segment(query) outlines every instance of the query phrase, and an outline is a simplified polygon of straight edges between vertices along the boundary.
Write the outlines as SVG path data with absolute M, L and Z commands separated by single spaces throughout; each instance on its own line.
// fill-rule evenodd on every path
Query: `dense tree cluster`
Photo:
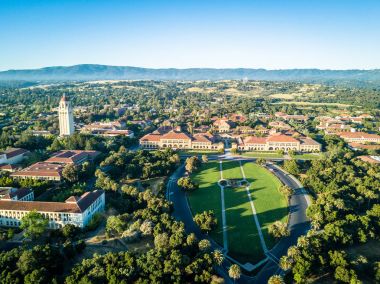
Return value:
M 311 220 L 313 229 L 309 233 L 307 237 L 300 238 L 297 246 L 290 249 L 286 261 L 290 263 L 294 280 L 301 283 L 313 275 L 321 275 L 329 271 L 334 278 L 345 283 L 358 283 L 359 279 L 374 279 L 377 272 L 376 263 L 357 256 L 350 255 L 345 251 L 349 248 L 365 244 L 372 240 L 379 245 L 380 223 L 380 170 L 378 166 L 369 164 L 353 158 L 353 153 L 346 149 L 327 141 L 327 147 L 329 151 L 327 159 L 312 161 L 302 180 L 303 184 L 315 194 L 316 198 L 312 205 L 308 208 L 307 213 Z
M 196 282 L 209 283 L 214 275 L 213 265 L 220 265 L 221 256 L 217 252 L 211 253 L 210 244 L 208 240 L 197 240 L 194 234 L 186 235 L 183 222 L 176 221 L 170 215 L 170 203 L 163 198 L 162 193 L 157 196 L 149 190 L 140 191 L 130 186 L 123 186 L 121 197 L 126 210 L 123 214 L 107 217 L 106 233 L 108 237 L 119 237 L 128 242 L 134 242 L 143 239 L 153 239 L 154 247 L 145 253 L 137 254 L 129 252 L 111 253 L 85 260 L 75 266 L 70 276 L 66 278 L 65 283 L 91 282 L 102 283 L 110 282 L 127 283 L 136 282 L 143 283 L 147 281 L 155 283 L 183 283 Z
M 159 176 L 163 176 L 174 170 L 179 163 L 179 155 L 170 149 L 166 149 L 165 151 L 149 151 L 141 150 L 134 152 L 127 151 L 125 147 L 121 146 L 117 152 L 111 152 L 109 156 L 101 163 L 101 167 L 105 168 L 108 174 L 113 178 L 119 178 L 123 177 L 132 178 L 140 178 L 145 179 Z

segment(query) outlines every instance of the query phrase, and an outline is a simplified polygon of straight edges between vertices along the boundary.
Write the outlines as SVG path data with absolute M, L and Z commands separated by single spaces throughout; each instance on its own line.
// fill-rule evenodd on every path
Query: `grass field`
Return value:
M 281 184 L 277 178 L 266 169 L 252 162 L 248 162 L 242 165 L 247 179 L 250 183 L 250 190 L 264 237 L 269 250 L 274 244 L 274 239 L 269 235 L 268 230 L 270 224 L 277 220 L 286 221 L 288 216 L 287 201 L 285 197 L 278 190 Z
M 306 154 L 298 154 L 292 155 L 293 160 L 294 159 L 298 159 L 311 160 L 322 159 L 323 157 L 323 155 L 319 153 L 314 154 L 308 153 L 304 153 Z
M 223 244 L 222 222 L 221 203 L 221 196 L 220 189 L 217 183 L 220 178 L 219 163 L 215 161 L 203 164 L 200 171 L 192 176 L 193 180 L 199 184 L 199 188 L 193 192 L 188 194 L 188 198 L 192 211 L 193 215 L 209 210 L 213 210 L 218 221 L 217 228 L 210 233 L 211 237 L 220 244 Z
M 239 153 L 239 155 L 248 157 L 261 158 L 283 158 L 283 155 L 275 152 L 262 152 L 256 151 L 258 152 L 253 151 L 251 152 L 245 152 Z
M 222 163 L 223 173 L 223 178 L 226 179 L 243 179 L 243 177 L 241 171 L 239 162 L 233 161 L 225 161 Z
M 242 263 L 248 262 L 255 263 L 263 258 L 263 252 L 248 196 L 245 187 L 239 187 L 233 188 L 228 187 L 224 188 L 229 255 L 235 258 Z M 266 169 L 252 162 L 248 162 L 242 165 L 247 179 L 251 184 L 250 189 L 266 243 L 269 249 L 274 245 L 274 240 L 268 235 L 268 228 L 271 223 L 278 220 L 286 221 L 287 217 L 287 201 L 279 192 L 280 181 Z M 220 189 L 216 182 L 220 179 L 219 166 L 219 162 L 213 161 L 203 165 L 200 171 L 192 175 L 193 180 L 200 185 L 198 189 L 188 194 L 189 203 L 194 214 L 202 212 L 206 210 L 213 210 L 218 220 L 218 224 L 217 229 L 209 234 L 220 244 L 223 244 L 221 201 Z M 239 162 L 235 161 L 223 161 L 222 166 L 224 179 L 243 179 Z
M 259 261 L 263 256 L 263 251 L 261 246 L 257 228 L 253 218 L 252 211 L 245 187 L 239 187 L 235 188 L 225 188 L 226 223 L 228 227 L 227 231 L 228 235 L 229 255 L 243 263 L 248 262 L 254 263 Z

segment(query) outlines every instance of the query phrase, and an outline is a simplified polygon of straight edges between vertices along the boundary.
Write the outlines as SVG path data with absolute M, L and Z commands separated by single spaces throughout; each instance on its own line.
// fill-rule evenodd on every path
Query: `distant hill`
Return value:
M 87 64 L 64 67 L 47 67 L 39 69 L 19 70 L 10 70 L 0 72 L 0 81 L 20 80 L 25 81 L 75 81 L 98 80 L 199 80 L 214 80 L 237 79 L 262 80 L 285 81 L 320 82 L 339 81 L 350 81 L 369 82 L 376 83 L 380 82 L 380 69 L 370 70 L 331 70 L 309 69 L 293 69 L 271 70 L 262 69 L 234 68 L 217 69 L 211 68 L 198 68 L 178 69 L 172 68 L 158 69 L 123 66 L 115 66 Z

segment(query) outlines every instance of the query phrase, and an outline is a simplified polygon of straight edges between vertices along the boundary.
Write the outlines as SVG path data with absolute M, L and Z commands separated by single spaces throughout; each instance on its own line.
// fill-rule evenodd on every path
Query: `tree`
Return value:
M 300 236 L 297 241 L 297 246 L 303 248 L 307 248 L 309 245 L 309 239 L 305 236 Z
M 43 268 L 33 270 L 33 271 L 25 276 L 24 283 L 27 284 L 41 284 L 49 282 L 46 276 L 47 276 L 47 272 L 45 268 L 41 267 Z
M 286 271 L 292 268 L 292 264 L 293 262 L 291 258 L 291 257 L 285 255 L 280 258 L 279 266 L 285 271 Z
M 199 227 L 202 231 L 208 233 L 213 229 L 215 228 L 217 224 L 217 220 L 212 210 L 208 210 L 210 211 L 205 211 L 201 213 L 196 214 L 194 217 L 194 221 Z
M 298 165 L 296 161 L 297 160 L 286 160 L 284 163 L 284 169 L 291 174 L 296 175 L 298 175 L 300 172 L 299 166 Z
M 238 279 L 239 279 L 241 275 L 241 271 L 240 267 L 236 264 L 232 264 L 234 265 L 231 265 L 228 271 L 229 277 L 235 280 L 234 281 L 234 282 Z
M 78 168 L 75 164 L 67 164 L 64 168 L 62 172 L 62 176 L 67 180 L 70 182 L 74 183 L 74 182 L 78 181 L 79 177 L 79 172 L 80 172 Z
M 380 282 L 380 262 L 375 262 L 374 266 L 375 280 Z
M 194 156 L 186 159 L 185 168 L 189 173 L 191 173 L 195 171 L 199 168 L 200 164 L 198 157 Z
M 283 284 L 285 283 L 282 277 L 283 276 L 278 275 L 274 275 L 270 277 L 268 281 L 268 284 Z
M 267 161 L 263 158 L 258 158 L 256 161 L 256 163 L 260 165 L 264 165 L 266 162 Z
M 202 239 L 204 240 L 199 241 L 198 245 L 200 250 L 202 251 L 206 251 L 210 249 L 211 245 L 210 241 L 206 239 Z
M 202 155 L 202 163 L 207 163 L 209 160 L 207 155 Z
M 124 226 L 124 222 L 117 216 L 109 216 L 107 220 L 106 227 L 106 234 L 109 238 L 110 235 L 118 235 L 122 233 L 123 231 Z
M 141 230 L 142 235 L 151 235 L 153 234 L 153 230 L 154 226 L 153 222 L 149 221 L 150 220 L 146 220 L 141 224 L 140 228 L 140 232 Z
M 155 248 L 161 250 L 165 250 L 169 248 L 169 237 L 167 233 L 163 233 L 155 236 L 154 241 Z
M 80 228 L 72 224 L 67 224 L 60 230 L 62 231 L 62 235 L 66 238 L 72 239 L 79 234 L 80 230 L 81 232 Z
M 290 246 L 288 249 L 287 254 L 288 256 L 293 258 L 294 257 L 299 255 L 300 253 L 299 248 L 296 246 Z
M 198 184 L 194 183 L 191 179 L 190 177 L 182 177 L 177 181 L 177 185 L 183 189 L 187 191 L 191 191 L 196 189 L 198 188 Z
M 220 266 L 223 262 L 224 261 L 224 257 L 223 253 L 219 250 L 214 250 L 213 254 L 213 258 L 215 263 Z
M 283 185 L 279 188 L 279 190 L 282 194 L 288 198 L 292 193 L 292 189 L 289 186 Z
M 24 235 L 26 238 L 30 238 L 34 239 L 40 236 L 44 233 L 47 228 L 49 220 L 45 218 L 44 219 L 43 215 L 34 210 L 35 211 L 31 211 L 24 216 L 21 220 L 21 224 L 20 228 L 24 230 Z
M 284 223 L 280 221 L 277 221 L 275 222 L 269 226 L 269 233 L 276 238 L 280 238 L 286 236 L 287 236 L 290 234 L 288 229 L 286 223 Z

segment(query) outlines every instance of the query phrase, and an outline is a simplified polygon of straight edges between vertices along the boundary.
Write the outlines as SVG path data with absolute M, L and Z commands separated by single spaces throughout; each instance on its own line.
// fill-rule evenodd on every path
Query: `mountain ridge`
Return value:
M 373 69 L 367 70 L 357 69 L 341 70 L 312 68 L 282 69 L 246 68 L 151 68 L 128 66 L 120 66 L 93 64 L 79 64 L 71 66 L 52 66 L 35 69 L 13 69 L 5 71 L 0 71 L 0 80 L 58 81 L 113 80 L 217 80 L 240 79 L 259 80 L 288 81 L 305 81 L 316 82 L 330 80 L 338 80 L 376 81 L 380 81 L 380 69 Z

